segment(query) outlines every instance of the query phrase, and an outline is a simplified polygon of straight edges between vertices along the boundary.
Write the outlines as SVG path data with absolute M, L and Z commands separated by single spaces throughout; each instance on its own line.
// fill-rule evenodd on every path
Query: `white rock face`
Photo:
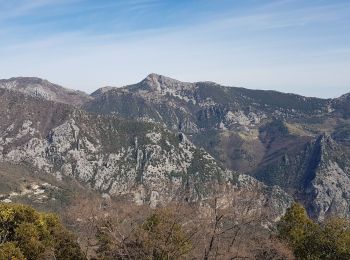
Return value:
M 236 125 L 253 127 L 261 122 L 261 120 L 266 118 L 266 115 L 262 114 L 257 114 L 253 112 L 250 112 L 246 115 L 244 111 L 239 110 L 239 111 L 234 112 L 230 111 L 227 112 L 225 116 L 225 122 L 224 122 L 228 127 Z
M 73 117 L 62 124 L 51 130 L 47 139 L 38 137 L 38 130 L 32 127 L 32 122 L 26 120 L 16 134 L 10 131 L 15 131 L 13 126 L 6 128 L 7 134 L 14 136 L 10 141 L 3 138 L 0 146 L 3 151 L 4 146 L 14 143 L 23 138 L 27 140 L 20 145 L 14 145 L 6 154 L 2 154 L 1 160 L 20 163 L 25 162 L 29 163 L 34 167 L 54 175 L 59 179 L 63 176 L 70 176 L 76 178 L 85 183 L 89 183 L 91 187 L 111 195 L 122 195 L 133 193 L 140 182 L 147 192 L 140 193 L 138 201 L 147 200 L 154 206 L 159 202 L 171 200 L 177 189 L 180 189 L 183 181 L 181 176 L 186 174 L 191 162 L 195 148 L 185 137 L 179 147 L 175 147 L 161 132 L 153 131 L 143 134 L 149 143 L 140 144 L 137 137 L 135 137 L 134 145 L 116 147 L 113 152 L 105 153 L 101 145 L 102 141 L 99 136 L 94 136 L 94 139 L 87 135 L 76 122 Z M 160 146 L 162 142 L 166 144 L 165 150 Z
M 6 148 L 6 153 L 2 153 L 1 161 L 9 162 L 26 163 L 37 169 L 48 173 L 60 180 L 65 177 L 72 177 L 108 196 L 131 196 L 136 204 L 148 204 L 152 207 L 169 202 L 173 200 L 184 199 L 188 201 L 195 201 L 209 199 L 216 191 L 215 186 L 226 183 L 225 194 L 229 194 L 229 190 L 239 188 L 230 181 L 234 173 L 223 170 L 211 156 L 203 150 L 197 149 L 184 134 L 176 135 L 158 128 L 150 128 L 143 133 L 133 137 L 133 142 L 127 142 L 121 145 L 110 145 L 117 140 L 124 141 L 119 129 L 108 128 L 101 126 L 102 128 L 87 127 L 87 121 L 81 124 L 81 120 L 90 120 L 85 116 L 76 118 L 72 116 L 61 124 L 53 128 L 46 137 L 41 137 L 39 130 L 35 128 L 33 123 L 26 119 L 19 128 L 8 126 L 3 136 L 13 136 L 10 143 L 1 142 L 0 147 L 2 151 Z M 33 195 L 40 197 L 43 201 L 46 197 L 44 190 L 39 187 L 33 187 Z M 95 132 L 97 128 L 107 130 L 110 139 L 104 140 L 106 133 Z M 243 188 L 247 189 L 252 182 L 239 180 Z M 287 205 L 292 200 L 288 198 L 279 203 Z M 263 191 L 264 186 L 259 184 Z M 283 214 L 283 210 L 278 213 Z M 3 199 L 12 199 L 7 197 Z
M 146 137 L 150 139 L 151 142 L 157 144 L 161 139 L 161 135 L 160 133 L 152 132 L 153 133 L 148 133 L 147 132 Z
M 335 214 L 343 216 L 350 217 L 349 211 L 350 205 L 350 180 L 348 174 L 343 171 L 336 162 L 330 162 L 322 166 L 315 178 L 312 182 L 312 187 L 316 196 L 313 204 L 317 211 L 319 220 L 324 220 L 327 215 Z

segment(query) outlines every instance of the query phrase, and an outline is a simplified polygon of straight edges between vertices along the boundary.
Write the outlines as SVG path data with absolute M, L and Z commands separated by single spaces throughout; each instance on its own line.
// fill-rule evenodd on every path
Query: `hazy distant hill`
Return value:
M 33 77 L 18 77 L 15 78 L 0 80 L 0 88 L 17 91 L 29 95 L 43 98 L 48 100 L 60 102 L 69 104 L 77 106 L 81 105 L 91 99 L 91 97 L 85 93 L 81 91 L 77 91 L 71 90 L 42 79 Z

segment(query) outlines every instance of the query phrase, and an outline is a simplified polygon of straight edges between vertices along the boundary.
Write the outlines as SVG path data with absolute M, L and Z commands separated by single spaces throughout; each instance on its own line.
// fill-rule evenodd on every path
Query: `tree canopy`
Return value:
M 288 242 L 294 252 L 295 256 L 299 259 L 350 259 L 350 221 L 345 219 L 334 217 L 328 219 L 321 223 L 316 223 L 309 218 L 304 208 L 300 204 L 294 203 L 287 211 L 285 215 L 278 224 L 278 232 L 280 238 Z
M 14 204 L 8 204 L 0 203 L 0 259 L 16 259 L 20 260 L 25 259 L 31 260 L 38 259 L 81 259 L 85 259 L 75 238 L 61 223 L 59 219 L 55 214 L 38 212 L 29 206 Z

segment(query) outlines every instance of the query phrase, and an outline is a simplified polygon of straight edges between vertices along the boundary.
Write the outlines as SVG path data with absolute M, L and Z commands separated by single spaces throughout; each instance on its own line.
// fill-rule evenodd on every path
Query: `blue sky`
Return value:
M 140 81 L 149 73 L 154 72 L 186 81 L 214 81 L 225 85 L 293 92 L 309 96 L 334 97 L 350 91 L 350 0 L 269 0 L 116 0 L 0 0 L 0 78 L 7 78 L 15 76 L 38 76 L 67 87 L 90 92 L 104 85 L 120 86 Z

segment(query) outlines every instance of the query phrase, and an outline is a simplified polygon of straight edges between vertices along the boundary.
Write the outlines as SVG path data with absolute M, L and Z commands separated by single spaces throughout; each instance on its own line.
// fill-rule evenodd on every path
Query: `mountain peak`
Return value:
M 151 73 L 144 79 L 150 78 L 165 77 L 165 76 L 155 73 Z
M 154 73 L 152 73 L 148 75 L 142 82 L 144 82 L 152 85 L 156 84 L 169 83 L 173 84 L 175 82 L 181 82 L 175 79 L 158 74 Z
M 177 80 L 160 74 L 154 73 L 150 73 L 144 80 L 151 79 L 158 80 L 162 80 L 169 79 L 167 80 L 179 81 Z
M 160 91 L 170 89 L 174 89 L 172 90 L 179 89 L 188 88 L 193 86 L 193 84 L 192 83 L 184 82 L 168 77 L 154 73 L 150 73 L 141 83 L 143 85 L 148 89 L 152 91 Z

